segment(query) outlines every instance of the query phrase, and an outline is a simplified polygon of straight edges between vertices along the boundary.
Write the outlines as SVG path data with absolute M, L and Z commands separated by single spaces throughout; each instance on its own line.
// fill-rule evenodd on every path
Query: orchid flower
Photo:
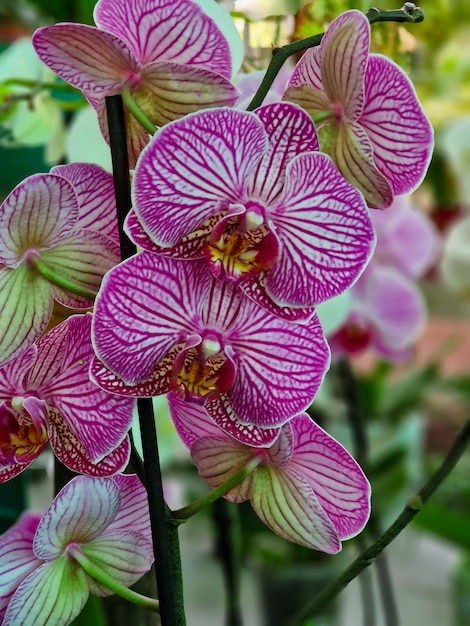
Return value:
M 335 355 L 345 352 L 356 354 L 369 347 L 382 358 L 401 361 L 409 355 L 410 349 L 422 331 L 426 316 L 424 299 L 416 282 L 436 259 L 439 248 L 438 236 L 430 220 L 423 214 L 413 208 L 407 197 L 397 197 L 387 211 L 371 210 L 371 217 L 377 236 L 377 248 L 371 262 L 350 293 L 350 311 L 344 325 L 328 339 Z
M 51 174 L 36 174 L 22 181 L 10 194 L 0 208 L 0 308 L 2 312 L 0 322 L 0 366 L 9 362 L 21 353 L 41 335 L 50 319 L 54 300 L 69 308 L 90 308 L 104 273 L 120 260 L 112 176 L 94 165 L 74 164 L 54 168 Z
M 229 15 L 212 0 L 197 2 L 190 0 L 134 0 L 117 3 L 113 0 L 99 0 L 94 11 L 95 27 L 70 23 L 57 24 L 37 30 L 33 37 L 34 46 L 41 60 L 67 82 L 81 90 L 98 113 L 103 134 L 107 137 L 105 96 L 121 93 L 126 85 L 138 106 L 157 127 L 201 108 L 234 104 L 238 92 L 229 80 L 241 64 L 242 48 L 241 40 Z M 148 140 L 148 133 L 132 116 L 127 115 L 131 166 Z
M 174 390 L 185 400 L 202 404 L 217 424 L 235 437 L 252 445 L 269 445 L 276 437 L 280 426 L 311 403 L 329 364 L 329 351 L 316 315 L 305 325 L 293 324 L 273 316 L 247 298 L 235 287 L 225 282 L 212 279 L 203 260 L 177 262 L 156 254 L 141 252 L 113 268 L 105 277 L 96 301 L 93 319 L 93 342 L 97 358 L 91 365 L 91 378 L 103 388 L 113 393 L 136 396 L 154 396 Z
M 89 379 L 88 371 L 93 352 L 90 335 L 91 327 L 91 314 L 72 316 L 51 330 L 18 357 L 0 369 L 0 482 L 5 482 L 29 467 L 49 442 L 58 459 L 73 471 L 96 476 L 107 476 L 122 470 L 126 466 L 130 451 L 127 434 L 132 422 L 134 400 L 109 394 L 94 385 Z
M 314 125 L 302 109 L 289 103 L 278 103 L 261 107 L 254 113 L 225 108 L 197 112 L 166 126 L 155 135 L 140 157 L 135 171 L 133 191 L 134 214 L 129 214 L 126 230 L 138 246 L 179 259 L 204 257 L 213 276 L 238 285 L 246 295 L 275 314 L 295 320 L 313 313 L 304 310 L 341 293 L 357 279 L 371 256 L 375 240 L 367 208 L 360 193 L 340 175 L 330 158 L 316 151 L 318 147 Z
M 308 49 L 297 65 L 284 95 L 285 99 L 301 105 L 318 121 L 321 149 L 331 155 L 341 173 L 360 190 L 371 207 L 382 208 L 389 206 L 395 195 L 411 192 L 418 186 L 424 177 L 430 160 L 433 144 L 432 128 L 417 99 L 413 85 L 400 67 L 383 55 L 369 54 L 370 40 L 370 25 L 365 15 L 356 9 L 344 13 L 333 21 L 327 30 L 319 47 Z
M 170 409 L 177 431 L 188 448 L 201 476 L 215 489 L 255 458 L 260 458 L 260 463 L 245 480 L 224 495 L 232 502 L 250 501 L 255 512 L 273 532 L 292 542 L 332 554 L 341 551 L 341 541 L 357 535 L 366 524 L 370 510 L 370 486 L 360 467 L 344 448 L 311 420 L 306 413 L 299 414 L 281 428 L 279 436 L 271 448 L 255 448 L 244 445 L 218 429 L 205 413 L 201 406 L 185 404 L 173 393 L 168 396 Z
M 95 478 L 80 476 L 73 479 L 58 494 L 42 518 L 32 514 L 25 514 L 13 527 L 0 537 L 0 620 L 3 626 L 15 626 L 23 624 L 66 626 L 80 613 L 90 593 L 100 596 L 111 595 L 112 591 L 87 572 L 89 563 L 116 581 L 117 585 L 129 587 L 151 568 L 153 556 L 146 491 L 135 475 L 118 475 L 111 478 Z

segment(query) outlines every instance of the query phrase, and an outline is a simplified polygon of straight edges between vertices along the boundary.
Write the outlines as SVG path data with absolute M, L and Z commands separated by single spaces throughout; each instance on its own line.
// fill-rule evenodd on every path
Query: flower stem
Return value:
M 256 109 L 261 105 L 269 90 L 273 82 L 287 58 L 297 53 L 319 45 L 325 33 L 321 33 L 316 35 L 287 44 L 281 47 L 274 48 L 272 52 L 272 57 L 264 77 L 258 90 L 247 108 L 250 111 Z M 408 2 L 401 9 L 395 10 L 384 11 L 376 9 L 370 9 L 366 14 L 370 24 L 387 21 L 416 23 L 423 21 L 424 17 L 423 11 L 412 3 Z
M 162 626 L 185 626 L 185 618 L 179 545 L 177 529 L 171 522 L 171 514 L 164 500 L 155 421 L 151 398 L 139 398 L 137 402 L 143 450 L 145 485 L 147 492 L 155 557 L 155 568 Z M 131 207 L 129 166 L 126 142 L 126 130 L 123 105 L 123 101 L 120 95 L 106 97 L 106 104 L 112 161 L 121 253 L 122 259 L 128 258 L 137 252 L 135 246 L 126 236 L 123 229 L 124 221 Z
M 121 94 L 123 102 L 125 106 L 135 119 L 140 123 L 142 127 L 150 133 L 148 134 L 154 135 L 156 131 L 156 127 L 137 105 L 130 92 L 130 85 L 127 81 L 123 86 Z
M 158 600 L 153 599 L 138 593 L 126 587 L 117 581 L 101 568 L 94 563 L 85 555 L 77 544 L 72 544 L 67 547 L 66 553 L 79 563 L 82 568 L 87 574 L 110 590 L 132 603 L 143 607 L 155 612 L 159 612 L 159 604 Z
M 176 520 L 185 521 L 197 513 L 207 505 L 211 504 L 224 495 L 234 487 L 244 481 L 261 462 L 261 457 L 255 457 L 241 469 L 235 473 L 223 483 L 205 496 L 199 499 L 187 506 L 173 512 L 173 518 Z
M 336 579 L 328 585 L 308 603 L 305 607 L 289 620 L 287 626 L 296 626 L 327 604 L 367 567 L 373 563 L 377 557 L 398 535 L 411 521 L 418 513 L 422 506 L 436 490 L 450 473 L 464 453 L 470 441 L 470 420 L 468 420 L 457 434 L 453 444 L 438 469 L 409 502 L 398 517 L 379 539 L 368 548 Z
M 89 301 L 93 302 L 96 296 L 96 293 L 81 286 L 56 273 L 54 270 L 50 269 L 44 261 L 39 256 L 31 256 L 28 260 L 28 264 L 35 268 L 47 281 L 67 291 L 83 298 Z

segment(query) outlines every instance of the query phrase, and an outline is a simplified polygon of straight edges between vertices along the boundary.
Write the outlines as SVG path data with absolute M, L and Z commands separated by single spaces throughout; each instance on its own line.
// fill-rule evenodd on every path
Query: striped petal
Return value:
M 280 305 L 311 307 L 341 293 L 355 282 L 369 260 L 375 244 L 375 237 L 367 208 L 360 193 L 339 174 L 331 159 L 320 153 L 298 155 L 288 166 L 284 191 L 276 206 L 269 211 L 282 245 L 280 258 L 268 273 L 265 280 L 266 290 L 273 300 Z
M 95 231 L 119 241 L 116 213 L 116 205 L 113 179 L 112 175 L 98 166 L 87 163 L 73 163 L 68 165 L 60 165 L 52 168 L 51 173 L 61 176 L 70 182 L 77 196 L 79 207 L 79 213 L 76 227 Z
M 371 54 L 365 78 L 365 105 L 359 123 L 365 130 L 372 145 L 376 166 L 387 179 L 391 185 L 395 194 L 401 194 L 413 191 L 422 181 L 425 175 L 431 158 L 434 141 L 432 127 L 419 102 L 413 85 L 400 67 L 386 57 Z
M 0 212 L 0 261 L 12 267 L 16 267 L 20 263 L 25 252 L 30 248 L 37 249 L 50 248 L 71 231 L 78 217 L 78 203 L 73 187 L 69 182 L 58 176 L 46 174 L 36 174 L 22 181 L 10 194 L 2 205 Z
M 19 395 L 26 390 L 28 386 L 27 381 L 27 375 L 36 362 L 37 354 L 37 346 L 34 344 L 27 348 L 24 352 L 6 365 L 0 368 L 0 401 L 10 401 L 13 396 Z
M 127 437 L 108 454 L 103 457 L 98 461 L 92 461 L 79 440 L 72 432 L 67 423 L 56 408 L 51 406 L 49 410 L 49 440 L 55 456 L 64 465 L 74 472 L 97 477 L 113 475 L 124 470 L 129 460 L 130 452 L 130 444 Z
M 10 362 L 30 346 L 44 330 L 51 316 L 53 305 L 52 288 L 46 281 L 26 267 L 22 265 L 13 270 L 4 266 L 0 268 L 0 345 L 1 349 L 0 366 Z
M 244 195 L 248 180 L 267 147 L 267 139 L 261 122 L 254 114 L 225 108 L 198 112 L 167 125 L 157 132 L 141 156 L 135 172 L 133 198 L 134 209 L 145 230 L 158 245 L 169 247 L 179 242 L 181 238 L 198 228 L 204 221 L 220 211 L 227 211 L 229 204 L 239 202 Z
M 332 106 L 328 98 L 324 93 L 324 92 L 308 83 L 302 83 L 304 84 L 292 85 L 290 83 L 283 96 L 284 100 L 294 103 L 303 108 L 309 115 L 313 117 L 317 114 L 326 112 L 330 110 Z M 305 56 L 313 50 L 310 49 Z
M 97 95 L 107 95 L 118 92 L 125 81 L 134 74 L 138 74 L 140 65 L 124 41 L 112 34 L 101 31 L 94 27 L 80 24 L 64 23 L 37 29 L 33 36 L 33 45 L 40 59 L 59 76 L 68 83 L 86 93 Z
M 277 428 L 311 403 L 329 366 L 329 351 L 316 315 L 308 324 L 295 324 L 276 318 L 243 296 L 239 290 L 225 286 L 225 307 L 219 309 L 225 320 L 230 320 L 238 305 L 239 313 L 227 327 L 231 330 L 227 338 L 234 351 L 237 375 L 234 385 L 228 395 L 231 407 L 241 424 L 251 424 L 262 429 Z
M 95 303 L 95 312 L 93 318 L 93 341 L 98 358 L 127 384 L 133 384 L 147 380 L 152 374 L 156 366 L 172 347 L 194 333 L 201 301 L 205 299 L 210 286 L 210 279 L 204 262 L 175 262 L 147 252 L 142 252 L 115 267 L 106 275 Z
M 4 616 L 8 605 L 19 584 L 42 563 L 34 554 L 32 549 L 34 536 L 41 517 L 33 513 L 23 513 L 20 519 L 6 532 L 0 536 L 0 624 Z
M 41 258 L 48 267 L 62 277 L 81 287 L 91 291 L 97 293 L 104 274 L 118 263 L 120 258 L 118 242 L 97 232 L 91 231 L 75 230 L 69 237 L 65 237 L 52 249 L 42 253 Z M 80 296 L 71 293 L 59 287 L 53 286 L 54 298 L 63 305 L 72 308 L 88 308 L 92 306 L 92 302 Z
M 200 475 L 213 489 L 219 486 L 244 467 L 254 456 L 254 451 L 247 446 L 243 446 L 227 438 L 213 437 L 204 437 L 197 439 L 191 447 L 191 455 Z M 239 503 L 248 500 L 253 474 L 246 478 L 223 496 L 230 501 Z
M 91 314 L 73 316 L 47 333 L 38 343 L 38 364 L 45 352 L 50 358 L 56 344 L 60 345 L 62 337 L 66 338 L 60 370 L 42 386 L 41 392 L 51 406 L 55 407 L 72 433 L 80 442 L 90 461 L 96 463 L 109 454 L 122 443 L 132 423 L 134 400 L 113 395 L 105 392 L 90 381 L 88 371 L 94 354 L 91 342 Z M 111 414 L 113 419 L 108 419 Z
M 115 35 L 127 43 L 132 51 L 142 64 L 147 64 L 157 60 L 174 60 L 182 64 L 207 68 L 220 73 L 228 78 L 232 76 L 232 54 L 225 33 L 240 49 L 240 40 L 232 21 L 221 7 L 212 7 L 214 3 L 204 2 L 200 8 L 199 3 L 183 0 L 131 0 L 124 5 L 107 0 L 100 0 L 95 8 L 94 19 L 98 27 Z M 222 26 L 223 32 L 219 29 L 218 24 Z
M 33 624 L 37 626 L 52 624 L 56 626 L 67 626 L 82 610 L 89 595 L 88 585 L 84 571 L 65 556 L 44 564 L 34 571 L 21 583 L 9 604 L 2 626 L 17 626 L 21 624 Z
M 116 515 L 111 523 L 103 534 L 103 536 L 113 533 L 117 534 L 122 530 L 132 530 L 136 532 L 142 533 L 150 539 L 150 522 L 147 493 L 139 478 L 135 475 L 127 474 L 118 474 L 112 478 L 119 487 L 120 495 L 120 506 Z
M 342 112 L 349 121 L 356 121 L 362 112 L 364 101 L 364 75 L 367 66 L 370 42 L 370 28 L 369 21 L 363 13 L 353 9 L 342 14 L 331 23 L 325 34 L 320 45 L 322 86 L 331 102 L 342 105 Z
M 318 150 L 319 146 L 314 124 L 307 113 L 297 106 L 286 102 L 280 102 L 260 107 L 255 113 L 263 123 L 269 140 L 268 149 L 256 168 L 252 180 L 248 186 L 248 194 L 253 198 L 261 198 L 268 205 L 273 204 L 282 192 L 287 164 L 298 154 L 305 152 Z
M 369 138 L 363 127 L 357 123 L 353 124 L 340 123 L 331 127 L 331 138 L 327 145 L 324 149 L 332 158 L 342 175 L 354 185 L 363 195 L 368 205 L 374 208 L 386 208 L 393 202 L 393 189 L 385 175 L 379 171 L 374 159 L 373 149 Z
M 68 544 L 73 542 L 86 543 L 93 541 L 107 529 L 118 512 L 120 505 L 120 493 L 118 485 L 112 478 L 93 478 L 85 476 L 79 476 L 70 481 L 57 495 L 40 521 L 35 535 L 33 547 L 36 556 L 44 560 L 56 559 L 62 555 Z
M 334 525 L 341 540 L 349 538 L 359 533 L 366 524 L 370 511 L 370 485 L 361 469 L 345 448 L 313 422 L 309 415 L 303 414 L 294 418 L 290 423 L 293 429 L 295 440 L 294 453 L 289 463 L 288 472 L 292 470 L 303 477 L 313 490 L 320 504 Z
M 171 416 L 175 427 L 184 444 L 189 448 L 198 439 L 202 437 L 220 436 L 220 429 L 210 417 L 204 407 L 194 403 L 190 403 L 185 401 L 172 392 L 168 394 L 167 398 Z
M 250 492 L 250 501 L 255 512 L 261 519 L 273 532 L 289 541 L 330 554 L 335 554 L 341 550 L 341 545 L 336 529 L 317 499 L 307 481 L 299 474 L 293 471 L 285 472 L 270 465 L 257 468 L 253 474 Z
M 139 107 L 157 127 L 201 109 L 228 106 L 233 106 L 238 97 L 238 90 L 225 76 L 207 69 L 183 65 L 179 63 L 168 61 L 159 61 L 146 66 L 141 73 L 141 82 L 134 96 Z

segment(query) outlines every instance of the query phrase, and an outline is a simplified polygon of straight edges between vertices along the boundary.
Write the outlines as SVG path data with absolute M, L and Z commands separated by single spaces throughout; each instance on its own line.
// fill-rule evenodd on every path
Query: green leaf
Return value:
M 86 604 L 85 605 L 83 610 L 78 617 L 71 622 L 70 626 L 106 626 L 108 624 L 102 604 L 102 600 L 96 596 L 90 595 Z

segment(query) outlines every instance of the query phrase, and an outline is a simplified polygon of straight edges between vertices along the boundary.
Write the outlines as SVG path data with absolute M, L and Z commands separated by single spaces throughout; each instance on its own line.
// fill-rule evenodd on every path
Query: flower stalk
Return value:
M 148 131 L 150 135 L 154 135 L 157 130 L 155 126 L 139 107 L 136 102 L 133 98 L 130 91 L 130 83 L 126 82 L 123 86 L 121 94 L 123 102 L 125 106 L 131 114 L 141 125 L 144 128 Z
M 87 300 L 92 301 L 96 298 L 96 293 L 77 284 L 58 274 L 53 270 L 37 255 L 31 255 L 28 259 L 28 264 L 35 268 L 48 282 L 57 286 L 69 292 L 84 298 Z

